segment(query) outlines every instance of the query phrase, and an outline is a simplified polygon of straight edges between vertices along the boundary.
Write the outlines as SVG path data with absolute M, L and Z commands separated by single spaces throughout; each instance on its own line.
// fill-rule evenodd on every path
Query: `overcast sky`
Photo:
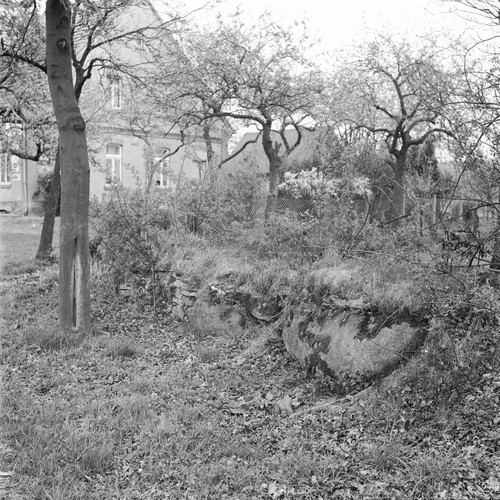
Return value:
M 464 22 L 460 17 L 447 13 L 450 3 L 443 0 L 248 0 L 241 3 L 236 0 L 220 0 L 216 9 L 229 16 L 239 7 L 249 19 L 255 19 L 267 11 L 276 20 L 288 25 L 297 20 L 306 20 L 312 36 L 318 35 L 322 41 L 322 48 L 326 51 L 334 51 L 339 47 L 366 36 L 372 31 L 393 31 L 425 34 L 428 30 L 451 31 L 464 31 Z M 186 8 L 191 9 L 206 4 L 208 0 L 183 0 Z M 198 16 L 198 22 L 209 22 L 210 14 L 203 10 Z

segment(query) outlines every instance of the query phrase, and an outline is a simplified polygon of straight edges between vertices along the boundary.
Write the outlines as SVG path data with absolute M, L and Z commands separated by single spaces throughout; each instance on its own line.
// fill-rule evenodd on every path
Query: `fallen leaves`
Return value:
M 301 405 L 301 402 L 296 399 L 293 399 L 287 394 L 278 399 L 275 397 L 274 393 L 269 391 L 263 396 L 259 393 L 249 397 L 229 402 L 228 404 L 229 412 L 238 415 L 248 415 L 254 411 L 263 410 L 268 410 L 274 407 L 278 408 L 283 414 L 288 415 Z
M 369 389 L 357 395 L 342 397 L 335 393 L 335 386 L 318 377 L 309 380 L 284 352 L 278 338 L 248 355 L 242 363 L 233 361 L 252 343 L 252 336 L 235 338 L 230 332 L 219 332 L 210 338 L 191 331 L 187 325 L 156 316 L 147 304 L 131 304 L 130 298 L 94 295 L 94 319 L 100 322 L 100 335 L 90 337 L 81 345 L 48 352 L 22 340 L 26 327 L 47 304 L 55 304 L 54 290 L 46 286 L 41 293 L 37 277 L 21 278 L 22 288 L 8 322 L 19 329 L 8 328 L 3 334 L 5 371 L 11 422 L 19 420 L 22 426 L 15 459 L 27 472 L 38 450 L 29 446 L 25 429 L 48 433 L 57 429 L 59 441 L 66 439 L 68 430 L 89 433 L 89 450 L 99 450 L 103 436 L 113 436 L 113 468 L 101 474 L 98 467 L 75 478 L 74 469 L 65 469 L 58 457 L 57 438 L 48 442 L 43 454 L 53 458 L 54 470 L 46 472 L 43 481 L 57 491 L 59 481 L 75 481 L 75 487 L 87 488 L 86 499 L 111 498 L 118 487 L 123 498 L 147 498 L 305 499 L 395 499 L 422 498 L 440 498 L 466 500 L 496 498 L 500 493 L 498 412 L 500 376 L 497 368 L 488 369 L 477 379 L 461 378 L 462 397 L 447 408 L 448 400 L 441 398 L 446 373 L 431 390 L 422 391 L 415 383 L 404 382 L 392 393 Z M 36 487 L 41 476 L 24 472 L 26 487 Z M 448 464 L 454 465 L 444 479 L 436 478 L 436 472 Z M 207 347 L 215 348 L 217 355 L 210 362 Z M 130 357 L 121 347 L 133 346 L 135 355 Z M 108 356 L 110 346 L 123 355 Z M 88 459 L 103 460 L 97 452 Z

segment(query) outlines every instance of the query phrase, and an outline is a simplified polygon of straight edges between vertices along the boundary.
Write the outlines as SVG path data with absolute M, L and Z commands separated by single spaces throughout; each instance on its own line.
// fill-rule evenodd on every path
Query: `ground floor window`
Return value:
M 155 186 L 162 188 L 170 188 L 169 169 L 169 150 L 166 149 L 156 156 L 154 160 L 155 178 Z
M 198 168 L 199 179 L 202 180 L 203 180 L 206 173 L 207 167 L 207 161 L 203 160 L 200 160 L 196 161 Z
M 106 184 L 109 185 L 114 184 L 118 184 L 122 182 L 122 146 L 115 144 L 109 144 L 106 149 Z
M 12 162 L 12 158 L 10 154 L 6 153 L 0 153 L 0 185 L 10 185 L 11 181 Z

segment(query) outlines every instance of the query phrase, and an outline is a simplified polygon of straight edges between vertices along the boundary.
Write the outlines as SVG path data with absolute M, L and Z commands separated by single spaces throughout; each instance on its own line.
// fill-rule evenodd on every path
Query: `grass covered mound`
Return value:
M 500 495 L 498 412 L 499 399 L 498 334 L 490 315 L 465 307 L 437 296 L 444 318 L 432 322 L 428 339 L 420 355 L 373 387 L 360 386 L 349 392 L 338 382 L 318 376 L 309 379 L 284 351 L 280 338 L 270 333 L 259 343 L 263 333 L 251 327 L 238 335 L 226 329 L 205 336 L 151 308 L 148 302 L 108 293 L 103 279 L 95 281 L 93 289 L 94 334 L 87 337 L 61 335 L 56 328 L 57 282 L 55 271 L 51 269 L 17 276 L 2 284 L 1 362 L 3 367 L 1 471 L 12 470 L 11 493 L 25 499 L 181 499 L 226 498 L 230 499 L 309 498 L 491 499 Z M 366 267 L 341 279 L 336 274 L 329 277 L 319 268 L 303 289 L 308 295 L 325 286 L 354 300 L 362 278 L 375 274 Z M 388 307 L 412 290 L 394 286 L 394 292 L 382 297 L 380 282 L 373 278 L 368 289 Z M 267 273 L 241 268 L 256 289 L 276 283 L 271 266 Z M 481 304 L 495 304 L 497 291 L 484 287 Z M 299 291 L 297 274 L 285 280 Z M 198 259 L 191 254 L 194 277 Z M 201 280 L 210 281 L 213 270 Z

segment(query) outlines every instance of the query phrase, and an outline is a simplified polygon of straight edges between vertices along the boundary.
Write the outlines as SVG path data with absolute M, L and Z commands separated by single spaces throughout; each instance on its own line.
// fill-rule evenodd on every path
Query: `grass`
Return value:
M 436 498 L 446 490 L 447 498 L 475 498 L 459 487 L 462 477 L 475 475 L 481 458 L 481 469 L 473 483 L 491 493 L 497 473 L 493 462 L 478 453 L 476 457 L 467 454 L 452 435 L 451 422 L 436 430 L 434 421 L 419 420 L 419 411 L 430 411 L 425 405 L 411 413 L 400 397 L 394 399 L 389 386 L 370 390 L 371 396 L 339 406 L 317 398 L 319 379 L 308 379 L 275 341 L 255 350 L 255 332 L 248 332 L 243 340 L 224 330 L 205 340 L 182 324 L 153 319 L 150 311 L 137 312 L 116 301 L 106 310 L 107 321 L 100 336 L 62 341 L 47 316 L 36 322 L 37 311 L 49 302 L 56 306 L 56 288 L 45 287 L 34 299 L 27 291 L 45 278 L 35 275 L 32 282 L 17 288 L 16 297 L 31 297 L 24 305 L 22 317 L 11 317 L 2 332 L 4 375 L 3 427 L 5 444 L 13 450 L 0 456 L 2 470 L 14 470 L 13 488 L 25 499 L 52 498 L 76 499 L 195 498 Z M 275 402 L 286 396 L 300 402 L 298 413 L 283 412 Z M 416 373 L 416 369 L 400 372 L 401 382 Z M 275 395 L 266 406 L 257 404 L 268 393 Z M 483 431 L 473 430 L 479 443 L 486 438 Z M 447 442 L 439 443 L 445 433 L 450 432 Z M 10 328 L 14 321 L 21 324 L 17 329 Z M 462 496 L 450 496 L 455 488 Z
M 130 340 L 125 337 L 117 337 L 111 339 L 108 346 L 108 355 L 114 358 L 131 358 L 137 355 L 137 351 Z
M 41 217 L 30 216 L 30 217 L 6 215 L 0 215 L 0 273 L 4 275 L 15 275 L 36 270 L 39 266 L 34 261 L 40 238 L 43 220 Z M 57 249 L 59 240 L 58 219 L 56 219 L 53 246 Z
M 41 325 L 30 325 L 25 328 L 22 333 L 24 342 L 30 347 L 44 351 L 56 351 L 65 348 L 76 346 L 83 341 L 83 337 L 77 334 L 69 335 L 61 332 L 55 324 L 46 323 Z
M 209 334 L 192 330 L 188 324 L 154 313 L 148 304 L 112 293 L 104 286 L 93 286 L 93 319 L 97 335 L 65 337 L 58 332 L 53 311 L 57 311 L 57 283 L 55 269 L 50 267 L 25 276 L 14 277 L 1 289 L 0 358 L 3 367 L 0 462 L 0 471 L 13 471 L 12 490 L 25 500 L 176 499 L 386 499 L 456 499 L 497 498 L 500 494 L 497 418 L 500 401 L 496 387 L 500 374 L 491 364 L 490 345 L 486 344 L 480 372 L 478 357 L 469 356 L 477 365 L 459 367 L 454 352 L 443 351 L 442 342 L 429 340 L 421 354 L 386 379 L 356 395 L 343 396 L 335 393 L 336 384 L 322 377 L 309 378 L 287 355 L 276 332 L 268 327 L 261 336 L 252 328 L 236 332 L 224 327 Z M 252 277 L 257 283 L 272 282 L 277 271 L 272 264 L 270 273 Z M 297 403 L 291 414 L 278 403 L 286 398 Z M 491 338 L 496 333 L 484 329 L 481 339 Z

